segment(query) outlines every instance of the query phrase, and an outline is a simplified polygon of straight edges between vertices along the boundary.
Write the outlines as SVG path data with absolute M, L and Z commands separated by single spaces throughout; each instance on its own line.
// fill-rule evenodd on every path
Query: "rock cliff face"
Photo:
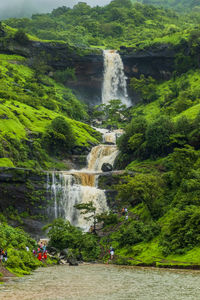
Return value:
M 18 54 L 26 57 L 30 66 L 37 64 L 44 63 L 52 68 L 52 72 L 56 70 L 64 70 L 67 68 L 75 68 L 76 81 L 72 81 L 68 82 L 68 86 L 72 88 L 79 99 L 80 99 L 87 103 L 95 104 L 101 102 L 101 88 L 103 76 L 103 61 L 102 50 L 82 49 L 70 46 L 68 44 L 56 42 L 39 42 L 31 41 L 24 45 L 19 43 L 13 39 L 0 39 L 0 53 Z
M 24 169 L 10 168 L 0 168 L 0 213 L 4 213 L 8 218 L 10 224 L 16 226 L 21 226 L 34 237 L 41 236 L 42 234 L 42 227 L 47 223 L 53 219 L 53 203 L 51 203 L 50 193 L 47 189 L 47 173 L 43 172 L 28 170 Z
M 175 50 L 171 48 L 167 45 L 161 45 L 156 48 L 145 50 L 134 51 L 130 48 L 121 47 L 120 54 L 122 58 L 124 64 L 125 74 L 127 78 L 127 83 L 129 86 L 130 78 L 134 77 L 139 78 L 144 73 L 145 77 L 150 76 L 158 80 L 168 80 L 171 78 L 172 74 L 175 69 L 174 61 L 175 57 Z M 133 103 L 136 103 L 139 99 L 137 94 L 136 94 L 128 88 L 128 92 L 132 99 Z
M 127 74 L 128 79 L 132 77 L 139 77 L 142 73 L 146 76 L 151 76 L 158 80 L 168 80 L 171 76 L 171 75 L 174 70 L 174 63 L 175 51 L 167 45 L 161 45 L 156 48 L 150 48 L 147 50 L 142 50 L 134 51 L 130 48 L 121 47 L 120 54 L 122 58 L 124 64 L 125 70 L 126 76 Z
M 64 43 L 52 42 L 47 42 L 49 43 L 30 41 L 27 45 L 22 45 L 14 40 L 12 39 L 0 39 L 0 53 L 7 53 L 23 55 L 28 58 L 28 63 L 32 66 L 35 62 L 38 63 L 43 62 L 52 68 L 52 72 L 56 70 L 64 70 L 69 67 L 74 68 L 77 80 L 68 82 L 68 86 L 73 89 L 78 98 L 89 104 L 101 104 L 101 93 L 103 78 L 103 59 L 102 50 L 98 49 L 82 49 L 70 46 Z M 127 82 L 129 83 L 131 77 L 139 77 L 142 73 L 146 76 L 151 76 L 159 80 L 166 80 L 170 78 L 174 69 L 174 63 L 175 51 L 167 45 L 162 45 L 158 47 L 151 49 L 135 51 L 131 48 L 121 47 L 120 54 L 124 64 L 125 73 L 127 77 Z M 132 94 L 132 97 L 137 101 L 136 95 Z

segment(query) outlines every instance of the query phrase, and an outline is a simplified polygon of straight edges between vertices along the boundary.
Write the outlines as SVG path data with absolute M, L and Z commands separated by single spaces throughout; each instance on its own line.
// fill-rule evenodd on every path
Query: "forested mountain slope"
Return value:
M 121 45 L 135 47 L 135 48 L 148 46 L 153 43 L 162 41 L 170 43 L 176 43 L 182 38 L 187 38 L 189 32 L 199 25 L 199 15 L 194 13 L 192 16 L 181 16 L 171 10 L 167 10 L 149 5 L 144 5 L 140 3 L 133 3 L 129 0 L 114 0 L 109 5 L 102 7 L 91 7 L 85 3 L 81 2 L 72 8 L 62 7 L 55 9 L 49 14 L 34 14 L 31 19 L 26 18 L 18 19 L 12 19 L 6 20 L 7 24 L 15 28 L 20 28 L 31 34 L 35 35 L 41 39 L 50 40 L 62 40 L 70 44 L 77 45 L 81 47 L 95 46 L 118 49 Z
M 0 150 L 1 148 L 0 166 L 35 168 L 42 168 L 46 169 L 53 168 L 68 168 L 68 165 L 59 165 L 59 161 L 68 158 L 69 154 L 73 154 L 73 151 L 84 153 L 85 149 L 90 148 L 92 143 L 97 145 L 99 137 L 92 128 L 87 125 L 80 122 L 89 120 L 85 105 L 79 102 L 71 90 L 60 83 L 56 82 L 52 77 L 45 75 L 46 67 L 40 60 L 36 65 L 29 66 L 25 57 L 21 56 L 6 54 L 0 54 L 0 75 L 1 77 L 0 86 Z M 4 33 L 18 39 L 22 48 L 28 37 L 4 27 Z M 70 69 L 68 69 L 68 76 L 74 76 L 70 74 Z M 1 38 L 2 42 L 5 39 Z
M 142 0 L 137 2 L 142 2 L 143 4 L 147 4 L 154 5 L 162 7 L 174 9 L 177 11 L 181 12 L 190 11 L 191 9 L 198 10 L 200 9 L 200 1 L 198 0 L 188 0 L 190 1 L 182 0 L 161 0 Z
M 143 72 L 137 73 L 137 65 L 132 69 L 135 74 L 130 80 L 129 88 L 138 98 L 137 104 L 128 110 L 123 125 L 125 132 L 118 140 L 119 153 L 115 168 L 125 170 L 128 174 L 101 178 L 99 187 L 114 193 L 110 200 L 112 210 L 99 219 L 104 224 L 98 241 L 103 249 L 101 258 L 108 260 L 107 250 L 110 243 L 116 250 L 116 263 L 122 264 L 169 265 L 180 265 L 186 267 L 192 264 L 199 265 L 200 241 L 200 122 L 200 41 L 199 26 L 200 14 L 197 10 L 189 15 L 180 15 L 175 11 L 123 0 L 114 0 L 108 6 L 92 8 L 81 2 L 72 9 L 64 7 L 56 9 L 50 14 L 35 15 L 30 19 L 12 19 L 4 21 L 10 26 L 24 30 L 37 36 L 36 40 L 40 43 L 40 39 L 60 40 L 69 45 L 79 45 L 81 52 L 95 47 L 120 49 L 120 53 L 129 56 L 136 52 L 140 54 L 140 60 L 144 59 L 143 50 L 149 53 L 149 62 L 153 59 L 152 48 L 156 57 L 164 49 L 174 52 L 173 71 L 158 78 L 154 78 Z M 25 57 L 1 54 L 0 59 L 1 81 L 0 88 L 1 166 L 40 167 L 47 169 L 63 167 L 54 163 L 63 159 L 76 152 L 87 151 L 90 146 L 99 143 L 100 136 L 88 125 L 79 121 L 89 121 L 87 110 L 75 97 L 66 85 L 61 85 L 63 72 L 48 70 L 41 60 L 40 69 L 29 67 Z M 98 111 L 93 116 L 101 115 L 105 126 L 113 127 L 120 126 L 119 115 L 117 111 L 111 117 L 111 110 L 97 107 Z M 26 35 L 20 30 L 10 29 L 11 39 L 20 39 L 20 43 L 26 43 Z M 128 207 L 128 220 L 120 213 L 123 207 Z M 71 77 L 75 76 L 73 69 L 67 69 L 67 76 Z M 56 73 L 57 76 L 52 76 L 51 72 Z

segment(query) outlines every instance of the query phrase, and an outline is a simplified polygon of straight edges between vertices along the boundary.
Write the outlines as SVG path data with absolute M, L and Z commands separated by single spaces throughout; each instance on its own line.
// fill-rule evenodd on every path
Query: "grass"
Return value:
M 25 59 L 24 57 L 17 55 L 0 54 L 0 61 L 24 61 Z
M 135 265 L 133 266 L 142 265 L 150 266 L 153 265 L 159 267 L 172 267 L 191 268 L 194 266 L 200 266 L 200 246 L 198 246 L 189 251 L 184 254 L 180 255 L 173 254 L 173 255 L 164 256 L 162 253 L 162 249 L 159 245 L 158 238 L 155 239 L 148 243 L 140 243 L 128 249 L 128 254 L 126 247 L 116 251 L 116 256 L 120 257 L 122 260 L 125 259 L 129 265 Z
M 21 166 L 31 168 L 39 164 L 32 159 L 28 159 L 26 141 L 30 140 L 30 135 L 33 142 L 39 143 L 42 135 L 53 119 L 59 116 L 63 117 L 71 124 L 75 139 L 75 146 L 90 146 L 91 144 L 99 144 L 98 135 L 95 134 L 95 130 L 88 125 L 73 119 L 74 115 L 78 109 L 77 114 L 87 117 L 86 111 L 84 107 L 76 98 L 69 89 L 57 83 L 51 78 L 44 75 L 39 81 L 35 77 L 34 70 L 26 66 L 22 57 L 13 55 L 0 55 L 0 143 L 1 148 L 3 145 L 2 155 L 5 159 L 1 159 L 0 166 L 8 166 L 6 167 Z M 46 168 L 52 168 L 53 163 L 57 166 L 63 166 L 62 162 L 53 160 L 53 157 L 49 162 L 47 152 L 45 157 L 45 150 L 36 149 L 41 152 L 40 156 Z M 19 156 L 22 148 L 26 157 L 23 162 L 17 163 L 15 159 L 12 159 L 12 155 Z M 18 153 L 17 155 L 15 147 L 18 147 Z M 22 145 L 22 140 L 24 144 Z
M 174 120 L 176 121 L 181 117 L 185 116 L 189 119 L 195 119 L 195 118 L 198 114 L 200 111 L 200 103 L 196 105 L 195 105 L 184 111 L 175 117 Z
M 12 161 L 8 158 L 0 158 L 0 167 L 12 167 L 10 168 L 15 167 Z

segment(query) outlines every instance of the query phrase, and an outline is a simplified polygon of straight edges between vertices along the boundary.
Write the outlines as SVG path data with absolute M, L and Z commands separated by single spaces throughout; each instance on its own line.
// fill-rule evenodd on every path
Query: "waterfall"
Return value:
M 93 147 L 91 153 L 89 154 L 88 161 L 88 169 L 92 171 L 100 171 L 101 173 L 101 167 L 103 164 L 104 163 L 108 163 L 112 165 L 114 164 L 114 161 L 118 153 L 117 147 L 116 146 L 104 145 L 98 145 L 100 146 Z
M 122 103 L 129 107 L 131 105 L 130 101 L 128 97 L 127 90 L 126 78 L 124 72 L 124 68 L 122 60 L 120 56 L 117 52 L 116 50 L 104 50 L 103 54 L 104 56 L 104 76 L 102 92 L 102 103 L 107 105 L 110 100 L 119 99 L 123 102 Z
M 121 134 L 119 130 L 114 132 L 109 132 L 104 129 L 98 130 L 103 133 L 103 141 L 110 144 L 104 144 L 93 147 L 87 159 L 88 161 L 88 168 L 81 170 L 74 170 L 58 172 L 53 172 L 47 175 L 47 189 L 50 193 L 52 202 L 53 202 L 54 218 L 61 217 L 67 220 L 69 220 L 72 225 L 79 227 L 86 231 L 91 227 L 93 221 L 85 221 L 84 216 L 73 206 L 80 203 L 89 203 L 91 200 L 96 208 L 96 213 L 99 214 L 108 211 L 106 196 L 104 190 L 98 189 L 98 178 L 103 163 L 107 162 L 112 165 L 113 165 L 118 152 L 116 145 L 116 137 Z

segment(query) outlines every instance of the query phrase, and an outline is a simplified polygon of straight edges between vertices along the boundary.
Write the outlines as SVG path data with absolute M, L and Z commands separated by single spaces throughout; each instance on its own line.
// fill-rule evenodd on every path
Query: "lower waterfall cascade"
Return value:
M 113 165 L 118 153 L 116 142 L 116 138 L 122 134 L 122 130 L 117 130 L 110 132 L 105 129 L 95 129 L 99 131 L 103 134 L 103 144 L 93 147 L 87 158 L 88 166 L 86 169 L 65 171 L 60 171 L 48 173 L 47 178 L 47 190 L 49 191 L 54 204 L 54 218 L 60 217 L 69 221 L 73 226 L 79 227 L 85 231 L 89 230 L 90 226 L 92 225 L 92 221 L 86 221 L 84 217 L 74 205 L 82 203 L 87 203 L 92 201 L 96 209 L 97 214 L 105 212 L 109 210 L 107 203 L 105 192 L 104 190 L 98 189 L 98 178 L 100 173 L 102 173 L 101 168 L 104 162 Z

